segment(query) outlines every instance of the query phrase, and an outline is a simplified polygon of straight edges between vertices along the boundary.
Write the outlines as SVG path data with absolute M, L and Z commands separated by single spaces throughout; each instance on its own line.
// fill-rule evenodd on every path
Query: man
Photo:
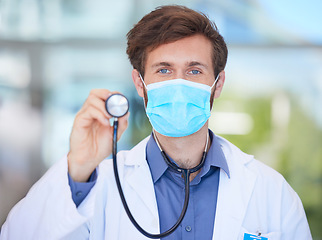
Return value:
M 202 168 L 190 175 L 190 198 L 187 212 L 179 228 L 170 235 L 161 239 L 271 239 L 308 240 L 312 238 L 300 199 L 286 182 L 281 175 L 241 151 L 224 139 L 213 134 L 208 128 L 208 120 L 214 98 L 219 97 L 225 81 L 225 74 L 224 70 L 227 58 L 227 50 L 225 42 L 214 24 L 205 16 L 190 9 L 179 6 L 163 6 L 145 16 L 128 34 L 128 42 L 127 53 L 133 67 L 132 78 L 138 93 L 144 100 L 147 114 L 153 128 L 153 134 L 141 142 L 130 151 L 123 151 L 118 154 L 119 174 L 126 199 L 133 216 L 142 228 L 151 233 L 158 233 L 166 231 L 174 225 L 179 216 L 183 205 L 184 195 L 184 181 L 181 174 L 169 167 L 165 160 L 171 161 L 181 168 L 190 169 L 199 165 L 203 156 L 207 156 Z M 109 124 L 110 117 L 105 110 L 104 101 L 112 94 L 107 90 L 93 90 L 76 117 L 70 139 L 70 150 L 67 156 L 51 168 L 35 185 L 24 199 L 14 207 L 2 229 L 1 239 L 147 239 L 132 224 L 123 208 L 115 183 L 111 160 L 104 160 L 112 151 L 112 128 Z M 128 115 L 119 119 L 119 138 L 126 129 Z

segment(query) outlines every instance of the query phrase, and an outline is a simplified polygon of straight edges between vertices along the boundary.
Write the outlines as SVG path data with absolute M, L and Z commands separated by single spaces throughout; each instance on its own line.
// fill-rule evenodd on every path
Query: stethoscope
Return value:
M 207 134 L 207 139 L 206 146 L 204 151 L 200 163 L 196 167 L 189 169 L 182 168 L 178 166 L 167 157 L 166 153 L 162 149 L 154 132 L 153 133 L 156 142 L 161 152 L 162 156 L 169 167 L 183 176 L 185 184 L 185 194 L 184 205 L 180 215 L 177 221 L 171 228 L 164 232 L 159 234 L 152 234 L 144 230 L 136 221 L 130 211 L 125 198 L 121 185 L 118 172 L 117 161 L 117 140 L 118 122 L 118 118 L 122 117 L 128 112 L 129 108 L 129 101 L 124 95 L 117 93 L 118 94 L 113 94 L 106 100 L 105 105 L 107 112 L 114 118 L 113 123 L 113 148 L 112 152 L 113 158 L 113 167 L 116 183 L 121 200 L 124 208 L 130 220 L 140 233 L 149 238 L 156 239 L 162 238 L 167 236 L 174 232 L 178 228 L 182 221 L 184 217 L 188 207 L 189 198 L 190 190 L 190 174 L 196 172 L 201 169 L 204 164 L 207 153 L 208 143 L 209 134 Z

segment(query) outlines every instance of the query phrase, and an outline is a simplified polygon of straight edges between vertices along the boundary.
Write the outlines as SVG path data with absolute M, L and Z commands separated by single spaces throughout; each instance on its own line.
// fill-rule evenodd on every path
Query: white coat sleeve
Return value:
M 312 238 L 309 226 L 303 206 L 301 201 L 299 197 L 295 191 L 291 187 L 285 180 L 283 188 L 282 208 L 284 209 L 281 209 L 283 217 L 282 222 L 281 220 L 282 234 L 281 239 L 290 240 L 294 240 L 296 239 L 301 240 L 303 239 L 308 240 L 312 240 Z
M 6 221 L 2 227 L 1 232 L 0 240 L 18 240 L 22 239 L 26 240 L 45 239 L 88 239 L 89 232 L 88 227 L 89 212 L 87 216 L 83 213 L 81 214 L 76 207 L 72 199 L 70 188 L 68 181 L 68 175 L 67 158 L 66 156 L 48 170 L 46 174 L 32 187 L 24 199 L 21 200 L 10 212 Z

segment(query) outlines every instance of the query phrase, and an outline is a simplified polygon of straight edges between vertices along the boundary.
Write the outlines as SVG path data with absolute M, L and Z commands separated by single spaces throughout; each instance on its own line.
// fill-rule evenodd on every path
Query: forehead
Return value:
M 146 69 L 151 67 L 161 62 L 165 62 L 170 63 L 173 65 L 185 65 L 191 62 L 199 62 L 205 65 L 212 66 L 212 58 L 213 50 L 211 41 L 205 37 L 201 35 L 194 35 L 169 43 L 163 44 L 147 52 L 146 61 L 145 65 Z

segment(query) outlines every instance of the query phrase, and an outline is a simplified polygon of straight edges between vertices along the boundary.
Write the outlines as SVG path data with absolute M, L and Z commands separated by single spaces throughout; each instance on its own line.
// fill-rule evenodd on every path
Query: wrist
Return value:
M 97 166 L 90 163 L 92 162 L 88 161 L 83 161 L 79 158 L 76 157 L 76 159 L 70 152 L 67 156 L 68 168 L 68 172 L 70 176 L 74 181 L 79 182 L 87 182 L 89 178 Z

